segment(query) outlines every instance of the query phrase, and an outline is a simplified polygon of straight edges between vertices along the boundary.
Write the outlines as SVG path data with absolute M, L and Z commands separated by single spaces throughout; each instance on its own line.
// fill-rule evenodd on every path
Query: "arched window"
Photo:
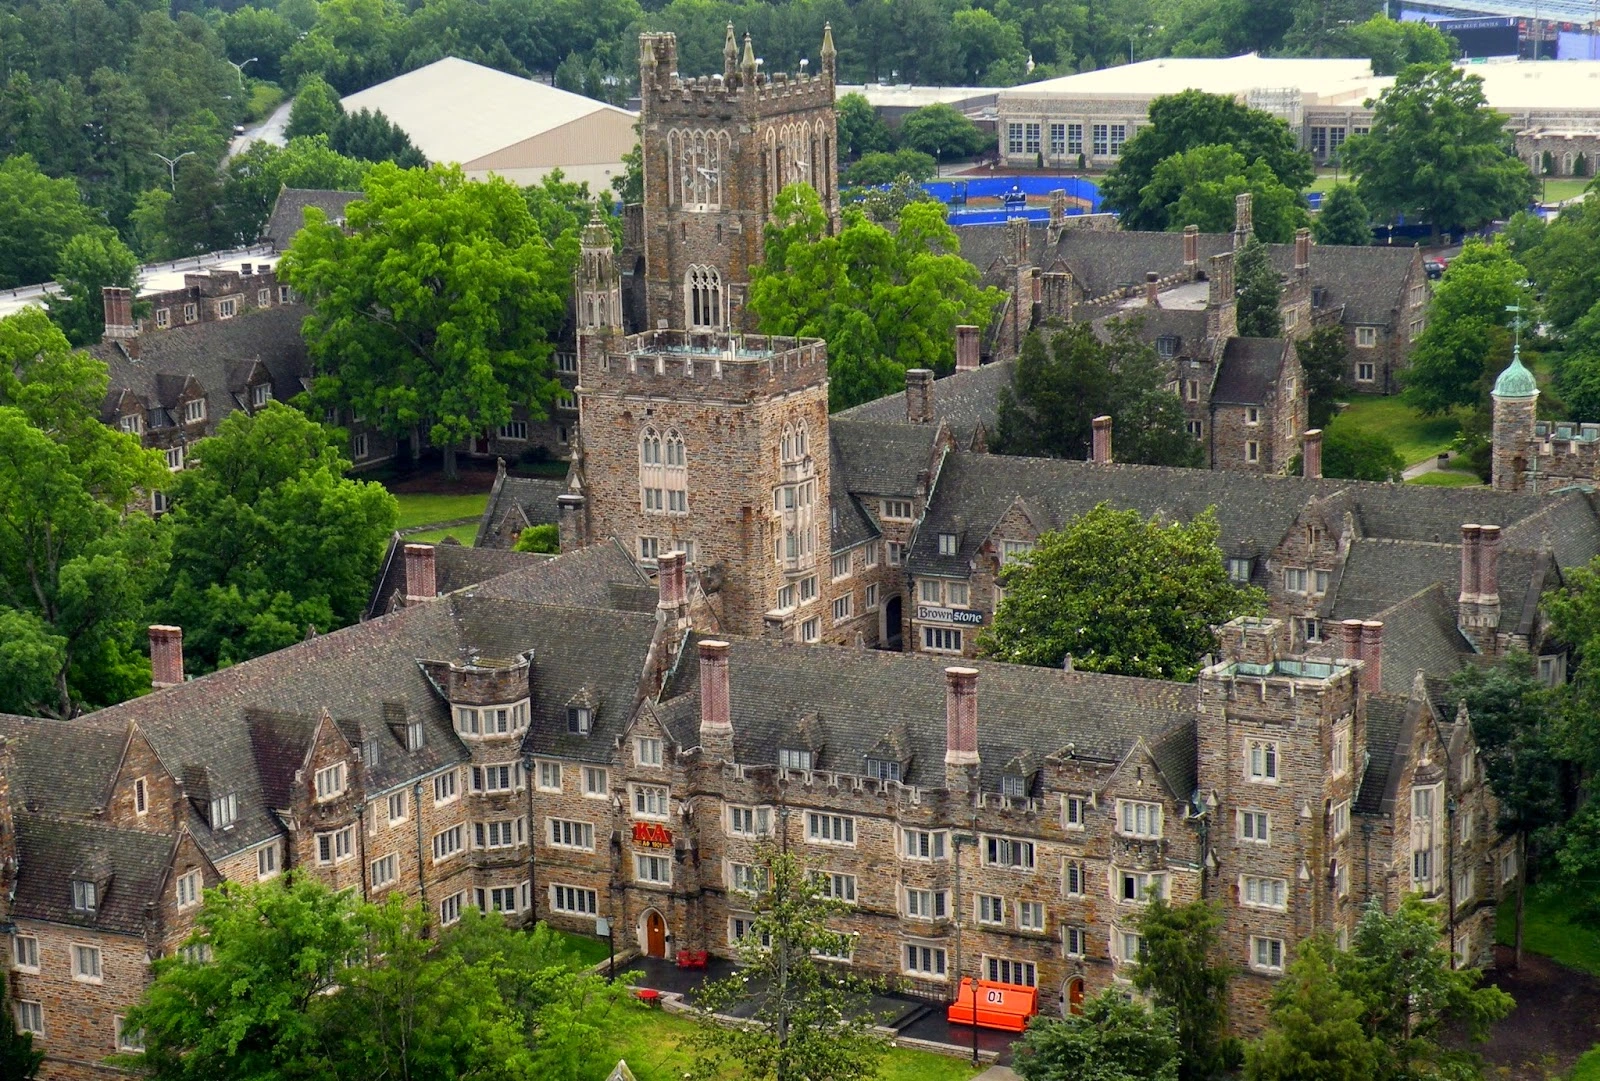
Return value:
M 1573 173 L 1574 155 L 1570 152 L 1563 153 L 1561 169 L 1562 174 L 1570 176 Z
M 676 205 L 702 210 L 715 209 L 722 203 L 722 171 L 730 145 L 728 133 L 720 131 L 690 131 L 674 129 L 668 133 L 668 149 L 669 201 Z
M 803 424 L 793 423 L 786 423 L 783 429 L 781 439 L 781 460 L 785 463 L 797 462 L 806 457 L 809 449 L 809 441 L 807 429 Z
M 665 513 L 687 513 L 687 459 L 684 439 L 676 429 L 669 429 L 664 434 L 648 426 L 641 435 L 640 466 L 641 506 L 646 512 Z
M 720 273 L 715 267 L 692 265 L 687 272 L 685 286 L 685 307 L 691 329 L 714 329 L 724 326 Z

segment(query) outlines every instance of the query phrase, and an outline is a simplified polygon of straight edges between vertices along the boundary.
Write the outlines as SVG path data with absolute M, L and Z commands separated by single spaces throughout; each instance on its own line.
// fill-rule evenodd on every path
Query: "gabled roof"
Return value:
M 842 415 L 829 420 L 833 467 L 838 470 L 848 492 L 860 494 L 910 496 L 917 492 L 919 478 L 926 480 L 940 430 L 939 424 L 915 424 L 847 418 Z
M 1316 245 L 1311 250 L 1310 275 L 1313 285 L 1322 290 L 1321 307 L 1342 307 L 1344 324 L 1388 325 L 1397 313 L 1397 306 L 1406 303 L 1405 284 L 1415 260 L 1420 259 L 1419 250 L 1411 247 Z M 1267 245 L 1274 264 L 1284 276 L 1293 273 L 1293 244 Z
M 281 190 L 262 232 L 262 239 L 271 244 L 275 251 L 285 251 L 304 224 L 304 212 L 307 207 L 317 207 L 331 222 L 345 217 L 348 204 L 363 197 L 363 193 L 316 189 L 286 188 Z
M 115 933 L 143 936 L 148 926 L 147 905 L 157 898 L 176 843 L 171 836 L 18 812 L 15 819 L 18 854 L 23 873 L 18 874 L 12 911 L 13 917 L 45 920 Z M 72 883 L 75 878 L 96 883 L 96 909 L 91 915 L 72 910 Z
M 1272 397 L 1289 356 L 1290 344 L 1286 339 L 1235 337 L 1227 341 L 1211 394 L 1212 402 L 1251 405 L 1266 402 Z
M 565 482 L 551 478 L 521 477 L 502 472 L 497 477 L 478 527 L 474 547 L 486 547 L 500 543 L 496 530 L 507 515 L 513 515 L 519 529 L 525 526 L 557 523 L 558 519 L 558 497 L 567 490 Z
M 959 371 L 935 380 L 933 386 L 935 417 L 949 426 L 959 448 L 970 448 L 974 434 L 979 428 L 992 435 L 996 428 L 1000 389 L 1011 384 L 1016 361 L 1008 359 L 984 365 L 975 370 Z M 928 426 L 907 424 L 905 399 L 903 391 L 841 411 L 830 418 L 830 427 L 840 421 L 885 421 L 915 428 Z
M 435 584 L 438 595 L 446 594 L 537 563 L 548 562 L 553 556 L 499 549 L 470 547 L 457 543 L 434 544 Z M 378 578 L 363 617 L 372 618 L 391 610 L 397 597 L 404 598 L 405 578 L 404 548 L 408 542 L 406 536 L 396 533 L 391 537 Z
M 16 765 L 9 782 L 10 800 L 19 813 L 30 807 L 43 814 L 89 816 L 102 807 L 109 776 L 117 770 L 128 737 L 127 726 L 103 722 L 97 715 L 65 721 L 0 714 L 0 732 Z M 71 768 L 63 768 L 63 763 L 71 763 Z
M 534 562 L 486 581 L 472 589 L 473 595 L 529 601 L 572 607 L 610 608 L 638 612 L 653 612 L 657 599 L 657 589 L 618 541 L 614 539 L 563 554 L 556 559 Z

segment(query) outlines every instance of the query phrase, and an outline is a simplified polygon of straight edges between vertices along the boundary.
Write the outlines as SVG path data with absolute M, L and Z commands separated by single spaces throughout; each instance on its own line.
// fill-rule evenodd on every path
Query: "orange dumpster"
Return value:
M 1025 1029 L 1028 1018 L 1037 1013 L 1037 989 L 1033 987 L 989 981 L 978 981 L 975 996 L 971 978 L 962 978 L 956 1000 L 948 1007 L 948 1022 L 1021 1033 Z M 976 1021 L 974 1021 L 974 1003 L 976 999 Z

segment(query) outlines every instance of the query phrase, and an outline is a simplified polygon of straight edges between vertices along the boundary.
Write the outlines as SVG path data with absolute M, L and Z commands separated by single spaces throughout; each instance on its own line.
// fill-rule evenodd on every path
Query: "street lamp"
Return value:
M 234 67 L 240 78 L 241 84 L 243 81 L 243 68 L 250 63 L 257 61 L 258 57 L 251 57 L 240 63 L 235 63 L 230 60 L 227 61 Z
M 175 171 L 177 163 L 189 156 L 193 156 L 196 152 L 186 151 L 173 158 L 169 158 L 157 152 L 150 152 L 169 167 L 169 185 L 175 193 Z
M 609 919 L 602 916 L 596 918 L 596 934 L 606 939 L 608 943 L 608 981 L 614 981 L 615 971 L 614 967 L 615 961 L 614 934 Z

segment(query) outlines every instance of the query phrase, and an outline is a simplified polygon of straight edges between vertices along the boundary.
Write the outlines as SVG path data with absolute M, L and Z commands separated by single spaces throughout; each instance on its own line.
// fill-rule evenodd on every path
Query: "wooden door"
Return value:
M 1073 977 L 1067 981 L 1067 992 L 1066 996 L 1068 1013 L 1074 1015 L 1081 1015 L 1085 993 L 1085 985 L 1083 977 Z
M 665 943 L 666 931 L 663 917 L 653 909 L 646 914 L 646 952 L 648 956 L 660 958 L 665 956 Z

